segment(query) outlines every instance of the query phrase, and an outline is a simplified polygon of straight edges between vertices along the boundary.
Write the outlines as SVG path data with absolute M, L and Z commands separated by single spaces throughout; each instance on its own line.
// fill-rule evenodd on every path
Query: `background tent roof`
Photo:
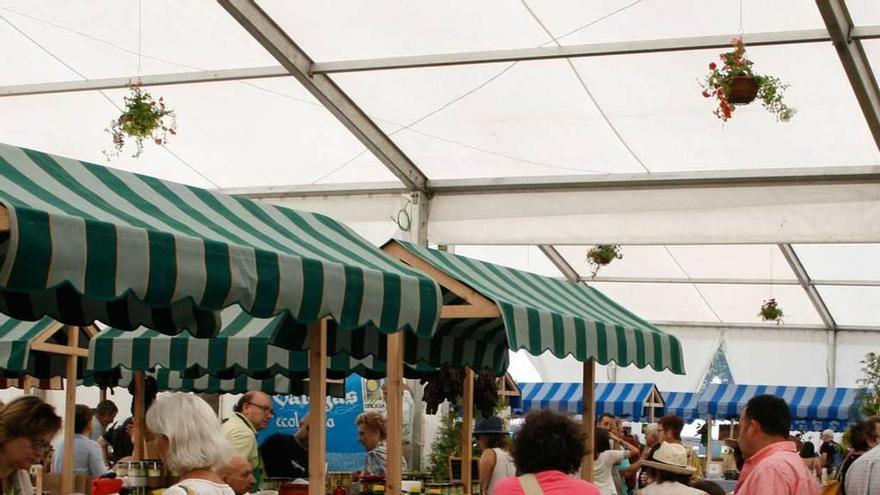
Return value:
M 791 410 L 793 420 L 828 422 L 837 422 L 844 426 L 854 418 L 858 418 L 859 390 L 843 388 L 807 387 L 757 385 L 734 385 L 715 384 L 708 385 L 700 396 L 698 409 L 701 415 L 711 414 L 718 419 L 738 418 L 749 399 L 757 395 L 766 394 L 773 394 L 785 399 Z
M 511 399 L 511 406 L 516 413 L 524 414 L 535 410 L 548 409 L 560 412 L 581 414 L 583 407 L 583 384 L 577 383 L 520 383 L 521 397 Z M 608 413 L 638 421 L 648 419 L 647 403 L 652 396 L 662 399 L 654 384 L 614 383 L 597 383 L 595 387 L 596 415 Z M 662 407 L 662 403 L 656 407 L 659 412 Z
M 699 393 L 681 392 L 662 392 L 665 404 L 663 410 L 662 415 L 673 415 L 680 416 L 686 421 L 691 421 L 699 417 L 698 409 Z
M 9 145 L 0 145 L 0 202 L 9 210 L 10 236 L 0 271 L 0 310 L 26 320 L 48 315 L 72 324 L 85 324 L 97 319 L 118 328 L 130 329 L 143 325 L 170 333 L 183 327 L 203 336 L 217 332 L 213 311 L 236 303 L 256 317 L 268 317 L 287 310 L 298 322 L 309 323 L 329 315 L 348 328 L 371 324 L 389 334 L 405 327 L 422 336 L 430 336 L 435 328 L 440 296 L 438 287 L 428 278 L 387 257 L 348 228 L 327 217 L 238 198 Z
M 512 350 L 524 349 L 535 356 L 549 350 L 559 358 L 572 355 L 581 362 L 593 357 L 600 364 L 616 363 L 622 366 L 633 365 L 641 368 L 649 366 L 659 371 L 669 368 L 673 373 L 684 374 L 681 345 L 676 338 L 666 334 L 616 303 L 596 289 L 583 285 L 518 270 L 408 243 L 397 241 L 409 252 L 449 276 L 472 288 L 495 303 L 499 308 L 507 345 Z M 439 334 L 466 331 L 456 327 L 475 325 L 474 321 L 448 319 Z M 487 329 L 485 339 L 496 338 L 503 329 L 497 325 Z

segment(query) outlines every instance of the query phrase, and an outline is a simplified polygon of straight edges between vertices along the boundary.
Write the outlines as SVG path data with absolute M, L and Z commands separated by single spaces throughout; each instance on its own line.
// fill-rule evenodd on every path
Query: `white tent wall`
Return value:
M 863 376 L 861 369 L 863 365 L 859 362 L 870 352 L 880 353 L 880 335 L 868 332 L 838 332 L 836 340 L 837 351 L 836 358 L 837 385 L 843 387 L 854 387 L 858 385 L 857 381 Z
M 826 366 L 828 359 L 827 331 L 807 331 L 785 329 L 783 325 L 778 329 L 727 329 L 723 337 L 727 359 L 735 383 L 750 384 L 791 385 L 810 386 L 828 386 L 828 377 Z

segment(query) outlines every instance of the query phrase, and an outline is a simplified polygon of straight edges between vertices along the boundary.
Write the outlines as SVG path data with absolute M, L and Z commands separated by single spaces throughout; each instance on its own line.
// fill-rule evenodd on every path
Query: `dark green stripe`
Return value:
M 645 336 L 643 332 L 636 330 L 634 332 L 636 347 L 636 363 L 637 367 L 642 368 L 646 367 L 646 355 Z
M 112 300 L 116 297 L 117 242 L 116 225 L 101 222 L 85 222 L 86 232 L 87 256 L 85 275 L 85 293 L 102 300 Z
M 175 370 L 185 370 L 189 365 L 189 345 L 191 337 L 185 333 L 181 333 L 171 339 L 170 352 L 168 363 L 168 368 Z
M 344 267 L 345 273 L 345 289 L 342 309 L 338 321 L 344 327 L 349 328 L 357 326 L 360 322 L 361 312 L 363 304 L 364 294 L 364 273 L 361 268 L 347 265 Z
M 231 268 L 228 245 L 216 241 L 204 240 L 204 257 L 206 276 L 205 290 L 200 305 L 205 308 L 222 308 L 231 288 Z
M 568 350 L 565 345 L 564 326 L 562 317 L 559 314 L 553 313 L 551 314 L 553 338 L 553 352 L 559 357 L 563 357 Z
M 49 215 L 45 212 L 18 207 L 15 211 L 18 228 L 18 241 L 16 258 L 7 284 L 8 288 L 33 291 L 45 289 L 48 281 L 48 274 L 53 248 L 49 225 Z
M 173 235 L 164 232 L 148 231 L 149 251 L 149 269 L 148 286 L 144 301 L 154 305 L 165 305 L 170 303 L 173 295 L 177 274 L 177 265 L 175 241 Z
M 597 334 L 597 361 L 601 364 L 608 364 L 609 360 L 608 353 L 608 346 L 607 329 L 604 323 L 598 322 L 595 323 Z
M 621 365 L 625 365 L 631 363 L 631 358 L 629 354 L 626 339 L 626 333 L 624 327 L 615 324 L 614 329 L 617 336 L 617 358 L 616 362 Z
M 316 322 L 321 317 L 320 313 L 324 288 L 324 281 L 323 264 L 319 261 L 308 258 L 302 258 L 304 286 L 299 314 L 295 316 L 303 323 L 309 323 Z
M 132 352 L 130 369 L 134 371 L 145 371 L 151 367 L 150 338 L 148 337 L 140 337 L 138 338 L 132 339 Z
M 575 326 L 575 356 L 579 361 L 584 362 L 589 357 L 593 355 L 594 349 L 587 349 L 586 326 L 583 320 L 579 318 L 575 318 L 574 322 Z
M 532 308 L 526 308 L 527 319 L 529 340 L 529 352 L 533 354 L 539 354 L 543 352 L 541 334 L 540 315 L 538 311 Z
M 397 274 L 387 272 L 382 274 L 383 286 L 383 302 L 380 320 L 378 324 L 379 329 L 387 333 L 395 333 L 399 328 L 400 309 L 400 304 L 402 300 L 401 277 Z
M 274 313 L 279 294 L 280 282 L 280 273 L 278 255 L 277 253 L 258 250 L 255 253 L 255 257 L 257 273 L 257 286 L 253 304 L 249 312 L 254 316 L 262 318 L 266 318 L 271 317 Z

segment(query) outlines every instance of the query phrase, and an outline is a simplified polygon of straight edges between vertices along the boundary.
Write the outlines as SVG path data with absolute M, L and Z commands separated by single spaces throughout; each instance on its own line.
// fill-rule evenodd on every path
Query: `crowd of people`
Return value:
M 607 413 L 598 419 L 591 450 L 586 449 L 583 425 L 571 417 L 545 410 L 529 414 L 519 432 L 511 439 L 501 418 L 487 417 L 476 422 L 474 432 L 480 451 L 477 476 L 483 495 L 720 495 L 725 490 L 704 477 L 699 457 L 682 443 L 683 418 L 668 415 L 647 428 L 644 444 L 617 418 Z M 152 402 L 147 411 L 145 437 L 165 466 L 179 474 L 179 481 L 164 492 L 168 495 L 243 495 L 259 487 L 261 481 L 267 477 L 308 478 L 309 419 L 305 416 L 294 434 L 272 434 L 259 446 L 256 435 L 269 424 L 273 416 L 272 399 L 261 391 L 243 394 L 230 418 L 222 423 L 213 409 L 197 395 L 171 392 Z M 834 440 L 833 431 L 823 432 L 821 446 L 791 436 L 791 411 L 783 398 L 763 394 L 750 399 L 741 413 L 738 437 L 726 439 L 739 473 L 735 495 L 819 495 L 821 478 L 836 478 L 836 494 L 867 495 L 880 494 L 880 417 L 873 417 L 853 425 L 846 434 L 851 447 L 847 450 Z M 117 409 L 112 403 L 101 402 L 96 409 L 77 405 L 74 416 L 75 439 L 70 447 L 61 441 L 51 445 L 63 423 L 52 406 L 33 396 L 23 396 L 0 408 L 0 477 L 4 494 L 33 495 L 28 469 L 52 453 L 51 470 L 60 472 L 65 450 L 73 448 L 74 472 L 97 476 L 107 472 L 109 464 L 131 455 L 118 435 L 131 436 L 130 418 L 114 425 Z M 386 419 L 380 412 L 366 412 L 357 418 L 358 437 L 367 454 L 361 475 L 384 475 L 388 464 Z M 592 456 L 593 482 L 579 479 L 585 456 Z

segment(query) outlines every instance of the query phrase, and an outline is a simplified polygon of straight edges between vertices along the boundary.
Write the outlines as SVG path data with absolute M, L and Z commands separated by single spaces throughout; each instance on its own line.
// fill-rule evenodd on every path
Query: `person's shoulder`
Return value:
M 517 477 L 511 476 L 512 477 L 505 478 L 497 482 L 494 488 L 494 494 L 499 495 L 518 495 L 523 493 L 521 486 Z

